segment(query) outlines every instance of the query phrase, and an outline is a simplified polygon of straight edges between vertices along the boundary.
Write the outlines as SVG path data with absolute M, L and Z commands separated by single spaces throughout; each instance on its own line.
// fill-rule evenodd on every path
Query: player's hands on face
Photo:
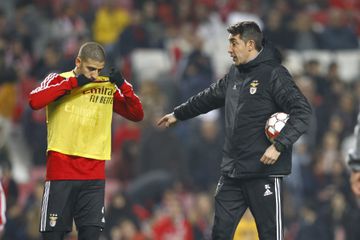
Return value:
M 78 86 L 82 86 L 86 84 L 91 82 L 92 80 L 89 78 L 82 74 L 81 74 L 76 77 L 78 84 Z
M 356 171 L 358 172 L 352 172 L 351 175 L 350 179 L 351 185 L 352 190 L 354 194 L 358 197 L 360 197 L 360 171 Z
M 114 83 L 115 84 L 119 87 L 123 84 L 125 80 L 120 71 L 113 68 L 110 70 L 109 77 L 110 82 Z
M 263 155 L 260 160 L 263 164 L 270 165 L 275 164 L 278 159 L 280 155 L 280 152 L 276 150 L 276 149 L 273 144 L 268 147 Z
M 169 113 L 171 114 L 168 114 L 162 117 L 157 123 L 158 127 L 159 126 L 165 125 L 165 127 L 169 127 L 175 124 L 177 121 L 176 116 L 175 118 L 174 113 Z

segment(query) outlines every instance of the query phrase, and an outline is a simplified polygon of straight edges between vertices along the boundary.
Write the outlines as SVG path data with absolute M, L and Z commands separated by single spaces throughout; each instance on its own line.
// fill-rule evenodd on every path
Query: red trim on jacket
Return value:
M 117 90 L 114 95 L 114 101 L 113 108 L 114 112 L 115 112 L 131 121 L 140 121 L 143 119 L 144 115 L 142 105 L 137 95 L 134 93 L 132 85 L 125 80 L 123 84 L 121 86 L 119 90 L 117 87 Z

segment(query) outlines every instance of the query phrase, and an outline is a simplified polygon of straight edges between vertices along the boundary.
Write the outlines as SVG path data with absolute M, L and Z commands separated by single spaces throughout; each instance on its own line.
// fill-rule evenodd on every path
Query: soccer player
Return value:
M 350 180 L 353 193 L 358 197 L 360 197 L 360 113 L 359 111 L 358 117 L 357 124 L 354 131 L 355 137 L 355 146 L 354 148 L 349 155 L 349 165 L 351 169 L 351 175 Z
M 105 64 L 105 53 L 102 46 L 94 42 L 87 42 L 81 46 L 75 61 L 75 69 L 58 74 L 54 73 L 49 74 L 38 87 L 31 92 L 29 98 L 29 103 L 32 109 L 37 110 L 46 106 L 48 138 L 46 174 L 46 179 L 41 209 L 40 230 L 44 240 L 63 240 L 66 233 L 72 231 L 73 218 L 78 231 L 78 239 L 94 240 L 98 239 L 105 223 L 104 210 L 105 160 L 110 160 L 111 148 L 111 124 L 113 111 L 132 121 L 141 121 L 143 117 L 143 110 L 140 100 L 135 94 L 132 87 L 122 76 L 119 71 L 115 71 L 107 77 L 99 75 Z
M 282 177 L 291 173 L 291 160 L 292 144 L 307 130 L 311 113 L 311 107 L 304 96 L 295 84 L 287 69 L 281 65 L 279 52 L 264 41 L 262 33 L 258 25 L 254 22 L 240 22 L 227 28 L 229 44 L 228 52 L 234 63 L 224 77 L 209 87 L 175 108 L 173 112 L 164 116 L 158 121 L 158 125 L 172 126 L 179 121 L 188 119 L 221 107 L 225 107 L 225 139 L 221 169 L 221 175 L 215 193 L 215 212 L 214 225 L 212 231 L 212 239 L 219 240 L 232 239 L 237 225 L 247 208 L 251 210 L 256 222 L 260 240 L 283 240 Z M 289 120 L 273 144 L 267 139 L 264 130 L 267 119 L 275 112 L 287 112 L 290 116 Z

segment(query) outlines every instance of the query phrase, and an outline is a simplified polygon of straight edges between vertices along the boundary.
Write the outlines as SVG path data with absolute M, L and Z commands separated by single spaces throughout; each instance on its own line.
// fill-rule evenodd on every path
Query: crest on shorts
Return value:
M 259 84 L 258 80 L 253 80 L 250 84 L 251 88 L 250 86 L 250 94 L 252 94 L 252 95 L 256 93 L 257 89 L 257 87 Z
M 265 196 L 272 195 L 273 193 L 272 191 L 271 193 L 270 186 L 269 184 L 265 184 L 264 188 L 265 187 L 264 197 Z
M 57 214 L 50 214 L 49 217 L 50 222 L 49 223 L 51 227 L 54 227 L 55 226 L 57 222 L 58 216 Z

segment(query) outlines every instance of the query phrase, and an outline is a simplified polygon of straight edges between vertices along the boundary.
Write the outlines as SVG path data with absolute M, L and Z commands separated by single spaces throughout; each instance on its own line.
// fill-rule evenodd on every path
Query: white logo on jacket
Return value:
M 253 80 L 250 84 L 251 88 L 250 86 L 250 94 L 252 94 L 252 95 L 256 93 L 257 89 L 258 84 L 259 86 L 259 81 L 257 80 Z
M 58 215 L 56 214 L 49 214 L 49 220 L 50 220 L 49 224 L 51 227 L 55 227 L 56 223 L 57 223 Z

